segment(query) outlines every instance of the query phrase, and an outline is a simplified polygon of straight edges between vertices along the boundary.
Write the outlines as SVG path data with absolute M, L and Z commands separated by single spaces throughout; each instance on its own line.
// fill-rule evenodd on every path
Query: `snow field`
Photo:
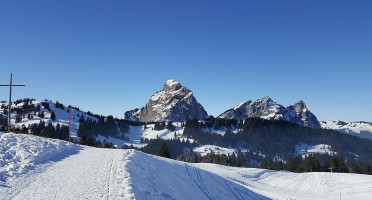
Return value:
M 295 173 L 284 171 L 275 171 L 262 169 L 230 167 L 220 165 L 205 163 L 197 163 L 193 165 L 221 176 L 227 179 L 244 186 L 254 192 L 273 199 L 306 199 L 310 200 L 319 199 L 337 200 L 340 199 L 340 192 L 343 200 L 348 199 L 352 200 L 356 199 L 360 200 L 362 199 L 369 200 L 372 196 L 372 177 L 369 175 L 338 173 L 315 172 L 309 173 Z
M 347 123 L 340 121 L 336 120 L 336 121 L 329 120 L 327 121 L 321 121 L 320 124 L 323 129 L 331 129 L 336 130 L 340 132 L 350 134 L 358 137 L 370 139 L 372 140 L 372 123 L 370 122 L 353 122 Z
M 283 171 L 275 171 L 260 169 L 230 167 L 206 163 L 197 163 L 191 164 L 141 153 L 135 150 L 107 149 L 102 149 L 70 144 L 64 141 L 42 138 L 30 135 L 24 135 L 0 133 L 0 154 L 2 178 L 0 182 L 0 189 L 1 199 L 182 199 L 208 199 L 328 199 L 339 199 L 341 193 L 342 199 L 372 199 L 372 178 L 368 175 L 317 172 L 313 173 L 294 173 Z
M 326 144 L 310 145 L 303 143 L 301 143 L 295 146 L 295 150 L 297 155 L 301 155 L 303 159 L 304 158 L 310 154 L 312 153 L 327 154 L 331 155 L 335 155 L 338 153 L 331 150 L 331 146 Z
M 232 182 L 212 173 L 203 170 L 199 168 L 186 163 L 149 155 L 135 151 L 135 153 L 131 159 L 127 166 L 129 171 L 131 172 L 131 183 L 136 199 L 192 199 L 205 200 L 219 199 L 223 200 L 228 199 L 267 199 L 267 198 L 251 191 L 238 184 Z
M 268 199 L 252 192 L 243 187 L 216 175 L 185 163 L 149 155 L 133 150 L 109 149 L 103 149 L 88 147 L 81 147 L 78 152 L 56 162 L 48 165 L 36 165 L 35 170 L 31 170 L 14 179 L 7 179 L 0 187 L 0 191 L 3 199 L 202 199 Z M 17 148 L 21 146 L 28 148 L 36 144 L 21 140 L 16 143 L 11 143 L 7 146 Z M 37 156 L 31 156 L 28 162 L 33 164 Z M 49 148 L 34 147 L 39 149 L 40 152 L 49 151 Z M 15 138 L 20 135 L 15 134 L 8 134 Z M 51 139 L 46 143 L 52 143 L 56 141 Z M 42 138 L 36 137 L 35 142 Z M 54 160 L 49 157 L 49 161 Z
M 207 155 L 208 153 L 212 153 L 212 152 L 216 154 L 220 154 L 231 155 L 238 149 L 234 148 L 227 148 L 214 145 L 200 145 L 202 146 L 196 147 L 193 150 L 194 153 L 197 153 L 203 156 Z M 245 149 L 240 150 L 243 152 L 247 152 L 249 150 Z

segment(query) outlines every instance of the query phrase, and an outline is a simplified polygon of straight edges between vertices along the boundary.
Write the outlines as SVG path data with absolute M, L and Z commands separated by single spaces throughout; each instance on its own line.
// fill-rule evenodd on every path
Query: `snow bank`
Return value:
M 0 181 L 5 182 L 9 178 L 13 178 L 18 176 L 32 169 L 36 166 L 50 161 L 58 161 L 69 155 L 76 153 L 80 148 L 78 145 L 73 144 L 69 144 L 64 141 L 39 137 L 30 135 L 17 134 L 11 133 L 0 133 Z
M 219 199 L 223 200 L 230 199 L 244 200 L 255 199 L 269 199 L 233 182 L 232 182 L 212 173 L 203 170 L 186 163 L 181 162 L 149 155 L 136 151 L 135 152 L 126 166 L 128 171 L 130 172 L 130 184 L 133 192 L 136 199 L 168 199 L 187 200 L 192 199 L 205 200 Z

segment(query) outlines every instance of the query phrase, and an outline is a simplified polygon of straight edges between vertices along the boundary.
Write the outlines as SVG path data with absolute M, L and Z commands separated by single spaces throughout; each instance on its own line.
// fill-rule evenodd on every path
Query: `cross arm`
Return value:
M 27 86 L 25 85 L 0 85 L 1 86 Z

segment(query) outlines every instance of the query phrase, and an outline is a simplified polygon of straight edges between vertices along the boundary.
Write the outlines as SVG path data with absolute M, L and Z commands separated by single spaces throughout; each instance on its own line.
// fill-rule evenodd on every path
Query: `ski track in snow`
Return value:
M 119 150 L 87 148 L 87 147 L 78 153 L 67 158 L 62 162 L 58 162 L 49 167 L 42 173 L 37 175 L 32 183 L 26 187 L 22 189 L 19 193 L 14 196 L 9 197 L 13 199 L 133 199 L 133 195 L 129 187 L 119 187 L 120 183 L 125 186 L 128 181 L 129 173 L 125 170 L 126 160 L 132 152 Z
M 172 200 L 179 199 L 218 200 L 235 199 L 239 200 L 254 199 L 339 199 L 340 191 L 343 199 L 372 199 L 372 176 L 355 174 L 319 173 L 294 173 L 283 171 L 275 171 L 260 169 L 230 167 L 206 163 L 191 164 L 146 154 L 133 150 L 109 149 L 103 149 L 81 146 L 57 140 L 37 137 L 29 135 L 5 134 L 0 132 L 0 170 L 2 177 L 0 181 L 0 199 L 104 199 L 130 199 L 150 200 L 161 199 Z
M 285 171 L 275 171 L 262 169 L 246 168 L 230 167 L 206 163 L 191 164 L 208 171 L 219 175 L 238 184 L 242 185 L 254 192 L 273 199 L 307 199 L 311 200 L 316 199 L 324 199 L 335 200 L 342 199 L 348 199 L 352 200 L 357 199 L 365 199 L 367 200 L 372 199 L 372 176 L 368 175 L 356 174 L 334 173 L 317 172 L 309 173 L 293 173 Z

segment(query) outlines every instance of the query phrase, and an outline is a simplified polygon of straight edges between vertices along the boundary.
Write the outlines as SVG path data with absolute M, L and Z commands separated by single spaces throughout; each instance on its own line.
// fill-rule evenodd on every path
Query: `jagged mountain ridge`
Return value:
M 248 100 L 241 103 L 235 107 L 226 111 L 218 116 L 218 118 L 231 119 L 244 120 L 249 117 L 259 117 L 265 119 L 285 120 L 303 126 L 311 127 L 316 128 L 320 128 L 320 125 L 315 115 L 310 112 L 303 101 L 300 101 L 291 106 L 285 107 L 273 101 L 270 97 L 266 96 L 266 97 L 259 99 L 255 101 Z
M 204 119 L 208 117 L 208 115 L 201 104 L 199 104 L 194 96 L 192 91 L 187 88 L 174 79 L 169 79 L 171 80 L 166 81 L 161 91 L 157 92 L 153 94 L 148 102 L 145 106 L 140 109 L 136 109 L 125 112 L 125 119 L 133 121 L 147 122 L 168 121 L 184 121 L 195 118 L 200 119 Z

